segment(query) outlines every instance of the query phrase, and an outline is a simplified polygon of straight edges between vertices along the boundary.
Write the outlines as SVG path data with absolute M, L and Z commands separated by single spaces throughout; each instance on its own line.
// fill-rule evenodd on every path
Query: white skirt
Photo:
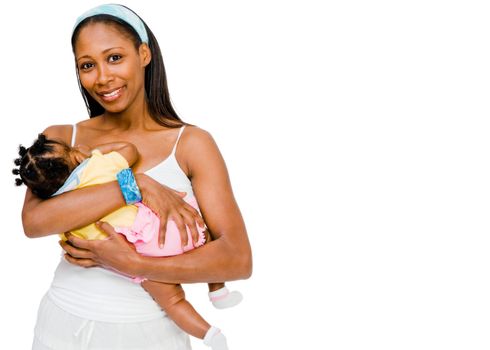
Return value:
M 132 323 L 113 323 L 88 320 L 71 314 L 60 308 L 51 301 L 48 295 L 45 295 L 41 301 L 34 333 L 34 338 L 32 350 L 187 350 L 191 349 L 189 336 L 184 332 L 169 318 L 165 317 L 149 321 Z

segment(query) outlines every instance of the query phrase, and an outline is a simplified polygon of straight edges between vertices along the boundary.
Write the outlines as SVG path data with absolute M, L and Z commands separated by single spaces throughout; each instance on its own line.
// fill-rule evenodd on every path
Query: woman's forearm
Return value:
M 118 183 L 115 181 L 107 183 L 79 189 L 62 194 L 46 200 L 41 200 L 28 191 L 26 197 L 22 214 L 22 222 L 26 236 L 33 238 L 41 237 L 64 232 L 87 225 L 96 221 L 102 217 L 119 208 L 125 204 Z
M 203 246 L 184 254 L 172 257 L 149 257 L 141 256 L 136 263 L 135 275 L 141 276 L 151 280 L 167 283 L 188 283 L 211 282 L 221 282 L 249 278 L 252 272 L 252 258 L 250 246 L 246 235 L 240 235 L 247 240 L 239 244 L 230 245 L 224 236 Z

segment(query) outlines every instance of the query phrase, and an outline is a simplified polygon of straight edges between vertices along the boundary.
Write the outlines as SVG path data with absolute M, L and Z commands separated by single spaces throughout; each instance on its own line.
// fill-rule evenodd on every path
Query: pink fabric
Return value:
M 229 293 L 228 291 L 227 293 L 219 296 L 216 296 L 210 297 L 211 302 L 212 301 L 216 301 L 224 299 L 228 297 Z
M 167 220 L 167 228 L 165 236 L 165 241 L 162 249 L 158 245 L 160 219 L 154 212 L 142 203 L 135 203 L 138 208 L 138 212 L 132 227 L 114 227 L 115 231 L 124 235 L 129 242 L 133 243 L 136 249 L 140 254 L 148 256 L 170 256 L 179 255 L 183 253 L 196 248 L 204 244 L 206 240 L 204 232 L 206 230 L 196 224 L 197 229 L 199 236 L 198 243 L 194 245 L 192 239 L 191 232 L 187 226 L 188 244 L 182 248 L 180 234 L 174 220 Z M 197 202 L 193 197 L 186 201 L 195 208 L 198 209 Z M 133 280 L 136 283 L 140 283 L 146 279 L 139 277 L 134 277 Z
M 135 203 L 138 208 L 138 212 L 133 226 L 129 228 L 125 227 L 115 227 L 116 231 L 126 236 L 129 242 L 133 243 L 140 254 L 150 256 L 168 256 L 179 255 L 202 245 L 205 243 L 205 238 L 204 229 L 196 225 L 199 235 L 199 240 L 195 247 L 193 244 L 191 233 L 188 227 L 186 227 L 188 235 L 188 244 L 182 249 L 180 234 L 174 220 L 168 220 L 164 246 L 162 249 L 158 245 L 159 230 L 160 220 L 156 214 L 142 203 Z M 187 202 L 197 209 L 197 202 L 192 198 Z

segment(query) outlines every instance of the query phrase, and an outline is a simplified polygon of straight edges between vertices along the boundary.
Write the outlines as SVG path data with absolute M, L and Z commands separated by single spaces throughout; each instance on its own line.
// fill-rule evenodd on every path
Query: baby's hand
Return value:
M 80 152 L 85 155 L 89 157 L 90 155 L 91 157 L 91 149 L 86 145 L 80 144 L 82 145 L 77 145 L 75 148 Z
M 76 161 L 79 163 L 83 162 L 83 161 L 91 156 L 91 151 L 89 147 L 85 145 L 78 145 L 74 147 L 73 147 L 71 151 L 72 154 L 74 154 Z

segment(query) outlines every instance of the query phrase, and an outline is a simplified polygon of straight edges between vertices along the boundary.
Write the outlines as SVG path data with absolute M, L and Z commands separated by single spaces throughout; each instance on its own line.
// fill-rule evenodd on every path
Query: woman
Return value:
M 33 349 L 80 349 L 190 349 L 189 338 L 170 321 L 141 287 L 109 271 L 114 269 L 125 274 L 165 283 L 216 282 L 246 278 L 251 275 L 251 252 L 244 223 L 233 195 L 225 164 L 215 143 L 208 132 L 184 122 L 177 116 L 170 103 L 162 57 L 156 40 L 146 24 L 126 8 L 118 5 L 103 5 L 89 11 L 78 20 L 72 35 L 72 44 L 80 87 L 90 113 L 90 119 L 80 122 L 76 126 L 62 125 L 48 127 L 44 132 L 48 138 L 57 138 L 69 143 L 90 146 L 117 141 L 127 141 L 135 144 L 142 156 L 133 168 L 144 202 L 160 216 L 162 229 L 168 218 L 174 220 L 184 236 L 187 227 L 194 231 L 197 223 L 202 225 L 204 221 L 217 240 L 183 255 L 167 258 L 141 257 L 127 241 L 104 222 L 100 227 L 110 236 L 106 241 L 86 241 L 69 236 L 69 243 L 60 243 L 67 253 L 58 266 L 52 285 L 41 302 L 35 332 Z M 40 237 L 67 231 L 90 223 L 124 205 L 125 202 L 117 181 L 62 194 L 47 200 L 41 200 L 27 190 L 22 216 L 25 233 L 30 237 Z M 182 199 L 185 193 L 194 193 L 200 206 L 202 217 Z M 181 289 L 175 298 L 183 298 Z M 159 240 L 164 241 L 164 229 Z

